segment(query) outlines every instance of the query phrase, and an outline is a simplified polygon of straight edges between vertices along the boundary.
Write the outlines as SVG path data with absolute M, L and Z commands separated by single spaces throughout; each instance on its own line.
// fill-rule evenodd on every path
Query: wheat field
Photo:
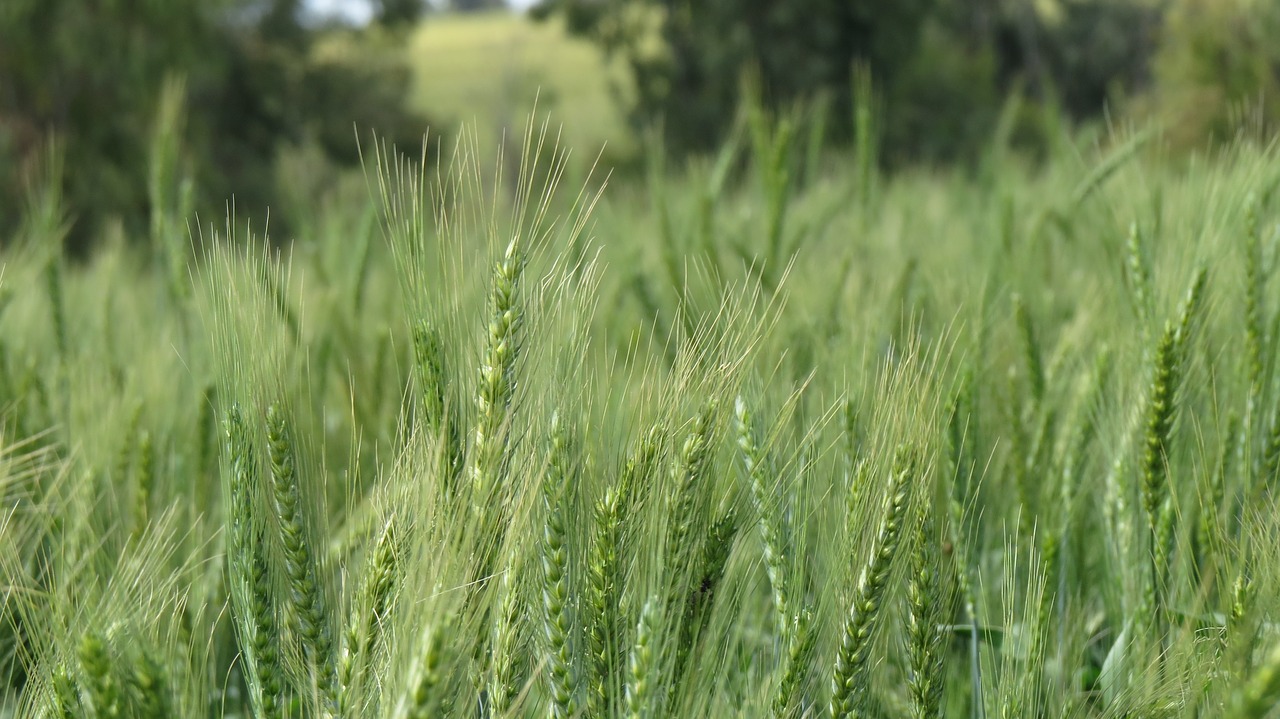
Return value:
M 305 237 L 264 237 L 246 217 L 189 218 L 158 182 L 147 237 L 108 232 L 96 254 L 68 260 L 59 245 L 74 211 L 60 200 L 56 154 L 32 193 L 23 228 L 0 255 L 0 717 L 1267 717 L 1280 697 L 1280 523 L 1274 490 L 1280 477 L 1279 293 L 1280 167 L 1273 149 L 1244 144 L 1186 162 L 1162 156 L 1158 134 L 1116 131 L 1104 141 L 1067 141 L 1045 164 L 1029 165 L 995 142 L 978 168 L 879 175 L 870 139 L 849 150 L 826 146 L 820 125 L 749 110 L 718 154 L 674 168 L 654 159 L 643 182 L 568 181 L 554 126 L 536 116 L 498 168 L 482 135 L 422 151 L 363 143 L 365 191 L 319 204 Z M 153 173 L 161 178 L 176 160 L 158 141 Z

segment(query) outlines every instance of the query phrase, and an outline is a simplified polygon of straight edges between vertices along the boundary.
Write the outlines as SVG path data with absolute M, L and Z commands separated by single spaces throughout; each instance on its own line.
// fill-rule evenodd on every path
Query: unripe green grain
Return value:
M 291 632 L 301 644 L 302 652 L 313 681 L 328 702 L 337 706 L 337 692 L 331 650 L 331 629 L 323 591 L 319 583 L 317 566 L 301 502 L 301 494 L 293 446 L 283 410 L 274 404 L 268 408 L 266 419 L 272 482 L 272 494 L 288 580 L 289 592 L 285 615 Z
M 497 489 L 496 484 L 504 456 L 504 446 L 499 436 L 506 422 L 515 386 L 515 364 L 519 349 L 519 331 L 523 321 L 523 314 L 516 297 L 524 265 L 524 259 L 516 243 L 512 240 L 497 266 L 490 298 L 490 315 L 485 348 L 481 363 L 477 399 L 478 416 L 473 438 L 470 475 L 473 508 L 477 516 L 483 515 Z
M 1028 384 L 1033 402 L 1038 406 L 1043 400 L 1045 389 L 1045 377 L 1040 348 L 1030 314 L 1021 295 L 1015 294 L 1013 298 L 1015 319 L 1019 332 L 1019 336 Z
M 144 649 L 140 652 L 134 665 L 130 681 L 137 704 L 136 719 L 170 719 L 174 716 L 172 702 L 169 695 L 170 689 L 170 682 L 164 667 L 152 654 Z
M 142 408 L 138 405 L 130 414 L 123 438 L 119 445 L 112 471 L 112 480 L 121 486 L 125 486 L 136 478 L 134 471 L 136 456 L 140 443 L 139 439 L 142 432 L 141 428 Z
M 1175 410 L 1175 393 L 1178 380 L 1178 367 L 1175 326 L 1170 323 L 1166 327 L 1156 351 L 1155 365 L 1148 399 L 1143 461 L 1140 488 L 1143 508 L 1146 515 L 1152 560 L 1150 571 L 1151 580 L 1145 600 L 1158 632 L 1163 632 L 1163 618 L 1165 595 L 1164 579 L 1167 573 L 1167 556 L 1162 552 L 1163 534 L 1160 527 L 1161 515 L 1171 497 L 1168 482 L 1168 462 Z
M 282 672 L 278 655 L 279 638 L 265 552 L 265 539 L 254 494 L 259 482 L 258 468 L 249 434 L 238 406 L 233 405 L 228 412 L 225 426 L 227 459 L 224 469 L 224 482 L 229 503 L 227 560 L 231 586 L 232 613 L 243 660 L 242 664 L 256 716 L 260 719 L 275 719 L 282 716 Z
M 452 492 L 456 473 L 462 461 L 462 441 L 458 434 L 458 422 L 453 415 L 446 390 L 448 379 L 444 362 L 444 347 L 439 331 L 424 320 L 414 328 L 413 339 L 416 368 L 416 380 L 419 385 L 419 407 L 426 436 L 433 442 L 440 445 L 443 468 L 446 474 L 446 489 Z
M 851 538 L 858 529 L 857 525 L 864 496 L 867 491 L 871 478 L 870 474 L 872 465 L 866 458 L 857 461 L 852 471 L 846 493 L 844 509 L 845 513 L 844 532 L 846 539 Z
M 784 647 L 792 641 L 787 635 L 791 618 L 783 539 L 777 520 L 772 482 L 766 487 L 766 475 L 772 475 L 766 454 L 757 441 L 752 416 L 743 399 L 738 397 L 735 404 L 735 416 L 737 428 L 737 440 L 745 474 L 748 481 L 752 499 L 758 514 L 766 570 L 772 591 L 778 629 Z
M 1222 559 L 1227 540 L 1222 519 L 1226 484 L 1233 470 L 1233 461 L 1240 432 L 1240 416 L 1233 412 L 1227 419 L 1219 445 L 1219 458 L 1214 471 L 1209 475 L 1207 487 L 1202 487 L 1200 499 L 1199 521 L 1196 527 L 1197 565 L 1202 573 L 1208 572 Z
M 207 386 L 201 396 L 197 426 L 197 453 L 199 473 L 201 477 L 209 477 L 215 470 L 216 452 L 217 418 L 214 405 L 216 389 L 213 384 Z
M 1225 613 L 1226 617 L 1221 649 L 1229 649 L 1232 656 L 1242 661 L 1246 668 L 1252 664 L 1257 634 L 1256 627 L 1247 625 L 1246 620 L 1253 609 L 1256 589 L 1249 575 L 1248 563 L 1243 560 L 1232 584 Z
M 400 578 L 399 539 L 394 516 L 386 525 L 371 553 L 353 603 L 339 668 L 339 684 L 341 692 L 340 715 L 346 715 L 353 706 L 356 699 L 369 688 L 367 681 L 373 655 L 382 639 L 392 604 L 393 594 Z
M 772 706 L 773 716 L 777 719 L 790 719 L 804 715 L 805 709 L 800 692 L 816 646 L 817 634 L 813 627 L 813 608 L 805 607 L 795 616 L 790 629 L 786 633 L 790 640 L 782 666 Z
M 690 564 L 695 558 L 692 554 L 691 533 L 700 515 L 698 484 L 703 480 L 710 454 L 712 422 L 715 415 L 715 405 L 709 402 L 697 417 L 681 445 L 679 453 L 671 469 L 671 531 L 667 546 L 667 561 L 669 566 L 679 569 L 692 569 Z
M 546 645 L 546 688 L 550 700 L 549 715 L 557 719 L 566 719 L 575 713 L 575 684 L 570 646 L 572 628 L 570 619 L 566 509 L 567 494 L 571 481 L 572 470 L 568 463 L 567 435 L 557 415 L 552 421 L 549 462 L 543 486 L 543 497 L 546 514 L 542 546 L 543 585 L 543 622 Z
M 615 485 L 606 489 L 594 507 L 592 541 L 588 563 L 588 600 L 585 605 L 589 661 L 588 699 L 587 714 L 591 716 L 612 716 L 621 706 L 621 691 L 626 665 L 624 640 L 627 630 L 622 619 L 622 599 L 623 579 L 627 573 L 626 519 L 638 502 L 640 490 L 644 488 L 655 463 L 659 446 L 658 430 L 654 428 L 645 434 L 623 465 Z
M 650 598 L 645 604 L 641 613 L 629 659 L 626 692 L 626 715 L 628 719 L 644 719 L 648 717 L 658 681 L 656 674 L 658 660 L 657 653 L 657 641 L 659 602 L 656 598 Z
M 737 516 L 731 510 L 708 527 L 694 579 L 685 603 L 676 648 L 673 676 L 677 678 L 685 677 L 687 664 L 710 618 L 710 613 L 723 581 L 727 564 L 737 533 Z
M 1168 496 L 1167 477 L 1168 454 L 1174 416 L 1174 395 L 1177 379 L 1177 366 L 1174 342 L 1175 337 L 1172 325 L 1167 325 L 1157 350 L 1155 366 L 1148 400 L 1141 487 L 1142 502 L 1150 530 L 1154 533 L 1160 507 Z
M 1130 225 L 1126 246 L 1126 272 L 1129 290 L 1140 324 L 1145 327 L 1151 311 L 1150 273 L 1143 246 L 1141 233 L 1136 222 Z
M 59 357 L 67 361 L 69 349 L 69 334 L 63 282 L 63 268 L 61 251 L 57 251 L 50 257 L 45 267 L 44 279 L 50 305 L 51 321 Z
M 1239 690 L 1229 713 L 1229 719 L 1260 719 L 1271 715 L 1271 711 L 1280 701 L 1280 643 L 1270 651 L 1261 665 L 1255 671 L 1243 688 Z
M 55 715 L 64 719 L 77 719 L 83 715 L 84 711 L 76 680 L 69 672 L 65 664 L 59 663 L 53 673 L 52 682 Z
M 1269 342 L 1266 332 L 1267 323 L 1265 302 L 1266 290 L 1266 272 L 1263 266 L 1263 251 L 1257 216 L 1257 197 L 1251 194 L 1247 201 L 1246 220 L 1244 297 L 1245 350 L 1244 367 L 1247 379 L 1247 390 L 1238 455 L 1239 466 L 1252 483 L 1257 481 L 1256 473 L 1261 470 L 1256 453 L 1256 439 L 1262 431 L 1263 392 L 1265 380 L 1264 351 Z
M 150 432 L 144 431 L 139 435 L 137 453 L 137 466 L 134 485 L 134 534 L 141 534 L 146 528 L 149 522 L 151 497 L 154 490 L 155 474 L 155 448 Z
M 909 660 L 908 690 L 910 698 L 912 719 L 937 719 L 941 714 L 941 704 L 944 687 L 944 644 L 940 625 L 944 619 L 942 592 L 939 579 L 940 565 L 936 551 L 936 539 L 932 507 L 929 502 L 922 502 L 911 559 L 911 574 L 907 591 L 906 643 Z
M 443 693 L 444 678 L 441 671 L 444 649 L 444 634 L 443 627 L 428 626 L 423 635 L 421 654 L 417 663 L 416 677 L 404 704 L 406 708 L 403 716 L 407 719 L 431 719 L 447 715 L 449 708 L 449 703 Z
M 493 633 L 489 658 L 490 666 L 487 691 L 487 716 L 501 717 L 509 715 L 522 688 L 518 673 L 519 629 L 524 607 L 518 590 L 520 582 L 519 565 L 513 565 L 502 574 L 501 595 L 498 614 L 493 623 Z
M 1265 330 L 1266 323 L 1264 302 L 1266 273 L 1263 268 L 1261 235 L 1257 215 L 1257 197 L 1250 196 L 1246 217 L 1245 300 L 1244 316 L 1246 335 L 1246 365 L 1252 397 L 1260 393 L 1263 380 L 1263 351 L 1267 340 Z
M 115 662 L 109 651 L 105 638 L 95 631 L 88 631 L 82 636 L 78 651 L 81 666 L 87 681 L 87 687 L 95 716 L 101 719 L 107 719 L 124 716 L 125 702 L 120 681 L 114 672 Z
M 646 488 L 657 465 L 661 443 L 661 434 L 659 428 L 655 426 L 650 428 L 640 440 L 626 461 L 619 478 L 618 489 L 620 512 L 624 512 L 633 507 L 643 498 L 642 490 Z
M 880 527 L 871 545 L 870 554 L 858 577 L 848 615 L 844 623 L 841 639 L 833 669 L 832 690 L 829 712 L 832 719 L 860 716 L 870 682 L 867 673 L 873 634 L 896 553 L 909 499 L 910 486 L 915 474 L 915 457 L 906 445 L 898 447 L 888 481 L 887 502 L 883 512 Z
M 594 533 L 588 569 L 589 590 L 587 607 L 590 613 L 588 631 L 591 671 L 589 682 L 588 714 L 592 716 L 606 716 L 613 713 L 613 687 L 619 643 L 617 627 L 622 584 L 619 557 L 619 537 L 621 525 L 621 495 L 616 487 L 609 487 L 597 502 L 594 514 Z
M 1180 306 L 1176 334 L 1177 352 L 1179 359 L 1185 363 L 1189 350 L 1188 344 L 1196 322 L 1203 310 L 1205 292 L 1207 285 L 1208 273 L 1206 268 L 1201 267 L 1197 272 Z

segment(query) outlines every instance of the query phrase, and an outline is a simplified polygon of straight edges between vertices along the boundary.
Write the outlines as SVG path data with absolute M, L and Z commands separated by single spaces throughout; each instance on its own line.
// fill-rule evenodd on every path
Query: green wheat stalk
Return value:
M 253 495 L 259 481 L 257 464 L 248 430 L 238 406 L 233 405 L 228 412 L 225 424 L 227 462 L 224 467 L 224 484 L 229 501 L 229 516 L 227 562 L 232 585 L 231 600 L 244 671 L 256 717 L 263 719 L 283 718 L 281 668 L 278 650 L 278 634 L 265 553 L 264 538 Z
M 1156 351 L 1155 363 L 1147 405 L 1140 493 L 1147 524 L 1151 550 L 1150 581 L 1144 601 L 1158 632 L 1163 632 L 1163 616 L 1166 587 L 1167 557 L 1163 549 L 1162 513 L 1166 511 L 1165 504 L 1170 501 L 1170 488 L 1168 482 L 1168 463 L 1175 412 L 1174 395 L 1178 378 L 1178 369 L 1175 325 L 1167 323 Z
M 911 558 L 911 573 L 907 589 L 907 611 L 906 642 L 909 661 L 908 688 L 912 719 L 936 719 L 940 717 L 944 687 L 944 670 L 945 648 L 941 626 L 944 616 L 938 556 L 934 550 L 936 538 L 932 505 L 927 501 L 922 503 Z
M 791 643 L 788 633 L 791 620 L 782 534 L 775 516 L 772 486 L 765 487 L 766 474 L 770 472 L 766 455 L 756 439 L 752 415 L 742 397 L 738 397 L 735 403 L 735 417 L 737 429 L 737 440 L 744 471 L 748 481 L 752 499 L 758 515 L 766 571 L 773 594 L 774 609 L 778 619 L 778 630 L 785 646 Z
M 415 675 L 407 695 L 401 702 L 402 710 L 397 716 L 407 719 L 431 719 L 449 714 L 450 704 L 444 693 L 445 678 L 442 672 L 445 630 L 442 626 L 428 625 L 424 631 L 421 642 L 421 651 L 415 663 Z
M 82 636 L 78 649 L 79 659 L 85 676 L 89 695 L 95 716 L 105 719 L 125 716 L 126 709 L 124 693 L 120 678 L 116 675 L 117 661 L 110 653 L 105 636 L 91 629 Z
M 273 404 L 267 409 L 266 422 L 274 505 L 289 589 L 286 618 L 290 632 L 300 642 L 311 680 L 331 706 L 336 707 L 339 702 L 332 656 L 330 620 L 319 578 L 318 568 L 302 506 L 301 491 L 293 445 L 284 412 L 278 404 Z
M 491 308 L 485 347 L 480 367 L 477 403 L 478 416 L 473 436 L 472 459 L 470 466 L 470 479 L 474 512 L 477 517 L 483 516 L 497 492 L 496 484 L 503 460 L 504 444 L 499 436 L 505 425 L 514 390 L 515 363 L 518 352 L 519 330 L 523 322 L 523 314 L 516 297 L 525 261 L 514 239 L 508 246 L 495 271 L 490 301 Z
M 657 641 L 659 605 L 657 598 L 650 598 L 642 609 L 628 663 L 628 674 L 625 692 L 626 714 L 627 719 L 644 719 L 648 717 L 657 687 L 658 678 L 657 673 L 658 653 Z
M 366 690 L 373 654 L 383 638 L 387 627 L 394 593 L 402 571 L 399 550 L 400 539 L 396 521 L 393 516 L 387 523 L 373 548 L 351 608 L 339 670 L 338 680 L 340 691 L 339 716 L 345 716 L 350 712 L 359 693 Z
M 612 685 L 619 642 L 617 623 L 622 590 L 619 545 L 623 510 L 622 493 L 617 486 L 608 487 L 596 504 L 593 517 L 594 533 L 588 565 L 588 608 L 590 612 L 588 636 L 591 666 L 587 712 L 592 716 L 604 716 L 612 713 Z
M 879 529 L 871 544 L 869 556 L 858 577 L 848 615 L 844 623 L 832 675 L 832 689 L 829 712 L 832 719 L 854 718 L 860 715 L 870 684 L 867 675 L 872 639 L 897 550 L 908 503 L 911 483 L 915 474 L 914 452 L 904 444 L 896 451 L 887 486 L 887 502 L 884 508 Z
M 491 643 L 492 650 L 488 658 L 490 666 L 486 696 L 488 716 L 508 716 L 513 708 L 513 703 L 520 693 L 522 687 L 517 677 L 518 643 L 518 630 L 524 608 L 519 593 L 519 564 L 514 564 L 502 573 L 501 593 L 498 614 L 494 621 Z
M 806 607 L 798 612 L 786 634 L 790 637 L 790 643 L 787 647 L 772 705 L 772 711 L 774 719 L 791 719 L 803 716 L 806 710 L 801 693 L 802 685 L 811 664 L 817 641 L 817 633 L 813 627 L 814 615 L 811 607 Z
M 546 643 L 547 689 L 550 700 L 549 715 L 557 719 L 566 719 L 575 713 L 575 690 L 570 645 L 571 620 L 570 616 L 566 513 L 567 494 L 572 481 L 565 430 L 558 414 L 553 416 L 550 437 L 550 455 L 543 487 L 543 497 L 546 516 L 543 533 L 542 552 L 543 582 L 543 626 Z

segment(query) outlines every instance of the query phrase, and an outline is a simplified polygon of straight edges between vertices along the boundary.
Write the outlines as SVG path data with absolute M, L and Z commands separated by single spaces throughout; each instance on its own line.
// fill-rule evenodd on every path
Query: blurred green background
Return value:
M 1265 138 L 1275 131 L 1280 109 L 1280 4 L 1272 0 L 790 0 L 543 0 L 513 8 L 490 0 L 8 0 L 0 10 L 0 239 L 14 236 L 39 174 L 56 170 L 73 215 L 67 228 L 67 248 L 82 253 L 108 230 L 136 238 L 162 201 L 191 216 L 222 217 L 233 197 L 238 215 L 269 224 L 277 239 L 303 233 L 306 210 L 342 184 L 359 161 L 357 139 L 375 132 L 404 148 L 416 148 L 425 132 L 447 144 L 462 122 L 476 129 L 482 147 L 499 148 L 534 106 L 551 113 L 580 168 L 599 161 L 619 179 L 634 175 L 655 155 L 679 161 L 713 150 L 730 132 L 746 97 L 821 127 L 825 142 L 852 142 L 857 111 L 872 119 L 879 162 L 888 170 L 940 165 L 975 168 L 994 137 L 1035 163 L 1066 138 L 1123 125 L 1157 125 L 1162 156 L 1180 158 L 1211 151 L 1243 133 Z M 166 118 L 182 124 L 167 135 L 176 145 L 171 177 L 155 177 L 158 127 Z M 870 107 L 855 108 L 860 83 Z

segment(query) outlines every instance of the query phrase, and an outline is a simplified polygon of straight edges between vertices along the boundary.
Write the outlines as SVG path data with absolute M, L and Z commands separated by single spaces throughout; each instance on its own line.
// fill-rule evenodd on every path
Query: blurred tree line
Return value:
M 1273 0 L 768 0 L 545 0 L 533 10 L 536 18 L 562 16 L 572 32 L 589 38 L 628 64 L 636 82 L 629 109 L 637 127 L 660 121 L 667 146 L 678 151 L 704 149 L 716 143 L 733 119 L 744 68 L 749 68 L 764 102 L 777 110 L 816 98 L 825 98 L 834 134 L 848 136 L 856 68 L 866 68 L 874 83 L 882 158 L 891 164 L 965 161 L 990 142 L 1006 106 L 1018 110 L 1004 119 L 1015 142 L 1030 150 L 1043 149 L 1066 124 L 1098 118 L 1105 110 L 1165 121 L 1172 138 L 1188 147 L 1209 139 L 1227 140 L 1244 116 L 1257 130 L 1272 131 L 1280 116 L 1277 89 L 1280 74 L 1280 3 Z M 1005 105 L 1010 96 L 1025 102 Z
M 220 217 L 229 198 L 247 215 L 261 218 L 279 195 L 273 170 L 280 148 L 312 142 L 335 164 L 357 161 L 353 127 L 375 128 L 392 139 L 411 145 L 418 143 L 426 121 L 404 110 L 408 70 L 376 57 L 364 62 L 314 61 L 308 53 L 315 33 L 303 23 L 301 0 L 3 0 L 0 4 L 0 168 L 0 237 L 11 237 L 23 208 L 24 188 L 49 142 L 55 142 L 63 164 L 63 193 L 74 212 L 67 241 L 71 250 L 81 249 L 107 219 L 124 221 L 130 236 L 140 236 L 149 213 L 148 175 L 162 89 L 170 78 L 185 79 L 186 109 L 179 171 L 196 191 L 192 208 L 206 210 L 206 217 Z M 402 20 L 412 19 L 412 11 L 384 2 Z M 276 211 L 271 215 L 273 229 L 290 220 Z
M 668 152 L 701 152 L 720 141 L 739 108 L 745 75 L 763 103 L 777 110 L 801 109 L 826 121 L 829 137 L 849 138 L 857 77 L 871 77 L 880 157 L 889 164 L 972 162 L 997 134 L 1034 153 L 1052 145 L 1067 126 L 1102 116 L 1159 120 L 1173 146 L 1194 149 L 1233 138 L 1242 126 L 1262 134 L 1274 132 L 1280 117 L 1280 2 L 1273 0 L 619 0 L 542 0 L 534 15 L 564 17 L 571 32 L 590 38 L 629 66 L 634 80 L 624 99 L 637 129 L 660 123 Z M 191 207 L 218 218 L 230 196 L 245 215 L 260 217 L 270 204 L 275 235 L 287 234 L 290 216 L 280 211 L 283 189 L 276 169 L 282 151 L 303 147 L 338 165 L 356 162 L 354 128 L 373 129 L 400 145 L 416 145 L 427 122 L 405 109 L 409 78 L 403 55 L 372 49 L 339 59 L 312 53 L 318 30 L 304 22 L 300 0 L 0 0 L 0 238 L 12 237 L 23 210 L 25 185 L 54 139 L 64 160 L 62 190 L 75 214 L 67 242 L 76 250 L 107 221 L 122 220 L 129 237 L 142 235 L 156 195 L 151 167 L 163 87 L 185 87 L 185 116 L 176 173 L 195 189 Z M 415 22 L 429 5 L 422 0 L 372 0 L 378 25 L 396 27 Z M 495 6 L 499 0 L 453 0 L 445 5 L 458 11 Z

